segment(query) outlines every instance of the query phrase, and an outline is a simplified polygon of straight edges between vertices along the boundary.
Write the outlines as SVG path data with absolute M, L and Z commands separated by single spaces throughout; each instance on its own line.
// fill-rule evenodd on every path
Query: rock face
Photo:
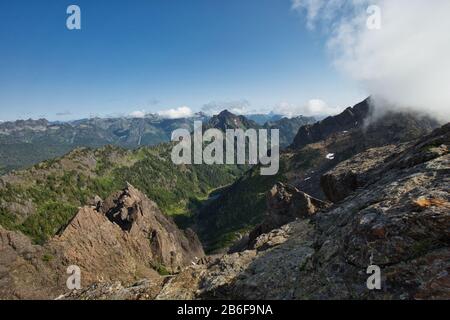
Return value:
M 257 238 L 261 235 L 269 232 L 297 219 L 301 218 L 305 219 L 313 217 L 319 211 L 329 207 L 329 204 L 316 198 L 312 197 L 292 186 L 281 183 L 277 183 L 267 194 L 267 207 L 268 211 L 266 217 L 263 222 L 252 231 L 249 234 L 248 244 L 250 248 L 256 244 Z
M 338 202 L 344 199 L 357 189 L 363 187 L 367 182 L 373 168 L 381 164 L 393 155 L 397 154 L 405 149 L 409 144 L 401 144 L 399 145 L 389 145 L 377 148 L 371 148 L 347 160 L 340 163 L 331 170 L 322 175 L 320 181 L 321 188 L 328 199 L 333 202 Z
M 125 284 L 130 284 L 141 278 L 146 278 L 155 286 L 162 285 L 162 279 L 156 270 L 164 270 L 168 272 L 178 272 L 183 267 L 197 263 L 204 255 L 202 247 L 195 233 L 191 230 L 181 231 L 170 218 L 163 215 L 155 204 L 139 191 L 130 185 L 125 189 L 111 196 L 103 202 L 98 199 L 95 207 L 83 207 L 63 230 L 43 246 L 33 246 L 29 239 L 21 234 L 0 229 L 0 265 L 3 271 L 0 275 L 0 282 L 6 284 L 0 292 L 2 298 L 54 298 L 66 291 L 65 284 L 67 277 L 66 268 L 71 265 L 77 265 L 81 270 L 81 280 L 83 288 L 95 283 L 120 281 Z
M 52 296 L 57 290 L 57 279 L 60 273 L 52 270 L 51 263 L 46 257 L 50 257 L 46 252 L 44 247 L 33 245 L 29 239 L 21 233 L 7 230 L 0 226 L 0 299 L 38 299 Z
M 329 297 L 348 298 L 355 297 L 389 299 L 419 299 L 450 298 L 450 241 L 450 212 L 449 179 L 450 157 L 448 150 L 450 142 L 450 125 L 446 125 L 399 153 L 372 167 L 372 174 L 366 174 L 364 187 L 348 197 L 342 202 L 316 220 L 317 238 L 314 246 L 318 249 L 298 286 L 296 298 L 312 298 Z M 383 277 L 383 286 L 381 291 L 368 291 L 365 285 L 365 269 L 372 264 L 381 266 Z M 324 276 L 333 277 L 331 282 Z
M 154 268 L 162 266 L 170 272 L 177 272 L 184 266 L 191 264 L 204 256 L 201 244 L 195 234 L 183 232 L 168 218 L 161 213 L 157 206 L 138 190 L 130 185 L 126 189 L 105 200 L 98 211 L 88 207 L 82 208 L 62 233 L 51 241 L 50 246 L 55 248 L 64 255 L 64 260 L 80 267 L 87 283 L 105 280 L 109 281 L 114 280 L 128 281 L 148 277 L 155 274 Z
M 370 97 L 362 102 L 352 107 L 347 108 L 344 112 L 336 116 L 329 117 L 312 125 L 308 125 L 301 127 L 294 140 L 293 147 L 297 149 L 307 145 L 324 139 L 334 133 L 361 127 L 363 124 L 365 119 L 369 116 L 370 110 Z
M 329 117 L 312 125 L 301 127 L 291 147 L 294 149 L 300 149 L 309 144 L 319 142 L 338 134 L 349 132 L 352 136 L 352 145 L 355 149 L 356 153 L 372 147 L 378 147 L 390 144 L 397 144 L 419 138 L 429 133 L 433 130 L 439 127 L 439 123 L 433 119 L 423 116 L 410 113 L 388 112 L 377 116 L 373 115 L 373 108 L 371 104 L 371 98 L 366 99 L 353 107 L 348 108 L 338 115 Z

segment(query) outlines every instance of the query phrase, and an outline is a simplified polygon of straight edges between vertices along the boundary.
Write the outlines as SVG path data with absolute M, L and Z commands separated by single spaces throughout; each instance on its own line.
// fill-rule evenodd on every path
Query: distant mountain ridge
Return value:
M 0 175 L 12 170 L 25 168 L 43 161 L 64 155 L 78 147 L 91 147 L 96 148 L 108 145 L 115 145 L 129 149 L 133 149 L 142 146 L 151 146 L 170 141 L 172 132 L 181 128 L 192 130 L 194 121 L 201 121 L 208 126 L 224 130 L 226 128 L 261 128 L 265 127 L 243 116 L 238 116 L 226 111 L 218 115 L 210 117 L 203 113 L 197 113 L 190 118 L 171 119 L 163 118 L 154 114 L 149 114 L 141 118 L 124 117 L 120 118 L 95 118 L 83 119 L 67 122 L 52 122 L 45 119 L 31 120 L 20 120 L 0 123 Z M 281 130 L 281 136 L 282 146 L 286 146 L 291 143 L 300 125 L 313 122 L 314 118 L 305 118 L 305 122 L 296 119 L 282 119 L 278 121 L 272 121 L 264 126 L 276 127 Z M 272 120 L 275 115 L 271 115 Z
M 359 128 L 368 117 L 371 109 L 370 98 L 368 98 L 352 107 L 346 109 L 341 113 L 337 115 L 328 117 L 314 124 L 301 127 L 296 136 L 293 143 L 293 147 L 300 148 L 308 144 L 324 139 L 332 133 Z

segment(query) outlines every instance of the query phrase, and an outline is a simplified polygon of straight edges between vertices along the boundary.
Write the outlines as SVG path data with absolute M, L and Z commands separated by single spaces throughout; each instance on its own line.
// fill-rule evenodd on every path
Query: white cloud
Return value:
M 302 115 L 305 116 L 318 116 L 333 115 L 338 113 L 342 111 L 342 108 L 337 108 L 329 107 L 325 101 L 318 99 L 310 99 L 306 104 L 300 105 L 291 104 L 284 102 L 279 104 L 273 112 L 279 114 L 283 115 L 290 118 Z
M 185 118 L 193 116 L 193 112 L 190 108 L 186 106 L 182 106 L 182 107 L 160 111 L 159 110 L 158 115 L 164 118 L 173 119 Z
M 146 114 L 145 110 L 136 110 L 138 111 L 134 111 L 129 114 L 130 117 L 135 118 L 144 118 Z
M 292 0 L 293 8 L 306 14 L 307 26 L 312 29 L 319 26 L 328 38 L 327 45 L 334 63 L 337 68 L 361 83 L 366 90 L 373 95 L 375 103 L 378 107 L 388 105 L 392 108 L 406 108 L 432 115 L 444 121 L 450 121 L 450 58 L 450 41 L 448 41 L 448 33 L 450 29 L 450 1 L 446 0 L 427 1 L 423 0 L 347 0 Z M 368 16 L 367 9 L 372 4 L 380 6 L 381 12 L 381 30 L 369 30 L 366 25 Z
M 72 115 L 73 114 L 69 111 L 62 111 L 64 112 L 60 112 L 56 113 L 56 116 L 59 117 L 63 117 Z
M 219 102 L 215 101 L 205 104 L 202 109 L 203 112 L 210 115 L 216 115 L 225 109 L 232 113 L 239 115 L 243 115 L 248 114 L 254 111 L 249 110 L 250 104 L 247 100 L 242 100 L 235 101 Z

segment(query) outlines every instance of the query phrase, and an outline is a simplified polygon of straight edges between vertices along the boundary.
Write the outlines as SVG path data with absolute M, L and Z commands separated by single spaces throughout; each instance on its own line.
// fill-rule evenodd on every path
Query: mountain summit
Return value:
M 227 129 L 241 129 L 245 130 L 250 129 L 258 129 L 262 127 L 255 122 L 246 118 L 246 117 L 241 115 L 239 116 L 232 113 L 227 110 L 225 110 L 220 113 L 212 117 L 208 122 L 206 126 L 208 128 L 214 128 L 225 131 Z

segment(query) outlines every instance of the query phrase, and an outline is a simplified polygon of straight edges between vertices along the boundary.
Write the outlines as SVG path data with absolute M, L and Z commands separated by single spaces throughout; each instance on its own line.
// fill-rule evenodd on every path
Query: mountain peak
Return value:
M 225 131 L 227 129 L 245 129 L 243 130 L 252 129 L 257 129 L 261 127 L 254 121 L 248 119 L 244 116 L 234 114 L 229 111 L 225 109 L 217 115 L 213 116 L 208 122 L 206 126 L 208 128 L 214 128 Z
M 225 117 L 223 116 L 227 117 L 229 116 L 233 117 L 237 117 L 238 116 L 232 113 L 227 109 L 226 109 L 222 111 L 218 114 L 219 118 L 220 116 Z

